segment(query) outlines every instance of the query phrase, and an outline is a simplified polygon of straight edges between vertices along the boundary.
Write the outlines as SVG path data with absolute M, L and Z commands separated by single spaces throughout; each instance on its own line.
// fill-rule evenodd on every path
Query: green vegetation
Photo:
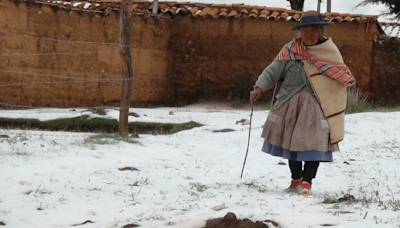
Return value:
M 140 144 L 139 141 L 136 140 L 131 137 L 130 137 L 128 133 L 103 133 L 90 137 L 92 138 L 94 143 L 99 144 L 114 144 L 118 142 L 125 142 L 135 144 Z
M 0 126 L 11 128 L 36 129 L 58 131 L 91 132 L 102 132 L 113 133 L 118 132 L 118 121 L 114 119 L 96 118 L 90 118 L 86 115 L 73 118 L 67 118 L 45 121 L 40 121 L 36 119 L 22 119 L 0 118 Z M 180 131 L 202 126 L 201 124 L 192 121 L 187 123 L 177 124 L 154 123 L 148 122 L 132 122 L 128 124 L 130 132 L 144 133 L 149 134 L 172 134 Z
M 92 108 L 87 111 L 89 111 L 95 114 L 101 115 L 105 115 L 107 114 L 105 109 L 103 108 Z
M 368 101 L 368 97 L 367 96 L 363 96 L 360 89 L 358 88 L 356 89 L 350 89 L 347 94 L 347 102 L 345 111 L 347 114 L 352 113 L 364 112 L 369 111 L 374 107 L 373 103 Z
M 264 105 L 264 109 L 267 110 L 271 110 L 272 106 L 271 103 L 268 103 Z
M 212 132 L 217 133 L 222 132 L 220 133 L 227 132 L 231 132 L 236 130 L 230 129 L 224 129 L 220 130 L 215 130 Z
M 202 126 L 202 125 L 196 122 L 192 121 L 189 122 L 181 124 L 173 124 L 173 126 L 171 130 L 172 135 L 174 133 L 180 132 L 179 131 L 191 129 L 193 128 Z
M 369 101 L 367 96 L 362 95 L 361 91 L 358 87 L 357 89 L 353 88 L 348 90 L 347 99 L 346 109 L 345 111 L 347 114 L 354 113 L 373 111 L 390 111 L 399 110 L 400 107 L 398 105 L 394 100 L 393 98 L 387 97 L 383 97 L 380 99 L 376 101 Z

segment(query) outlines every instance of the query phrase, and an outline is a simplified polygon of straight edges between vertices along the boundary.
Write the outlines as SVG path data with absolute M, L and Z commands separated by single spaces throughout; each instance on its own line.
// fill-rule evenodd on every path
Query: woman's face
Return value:
M 303 42 L 308 46 L 316 45 L 318 43 L 319 39 L 319 35 L 314 27 L 305 27 L 301 29 L 300 35 Z

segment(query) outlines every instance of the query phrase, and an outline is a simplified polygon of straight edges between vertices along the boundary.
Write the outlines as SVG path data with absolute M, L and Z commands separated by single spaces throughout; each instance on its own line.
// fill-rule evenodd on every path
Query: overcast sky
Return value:
M 332 0 L 332 7 L 331 5 L 332 12 L 345 13 L 355 14 L 374 15 L 378 15 L 387 9 L 384 5 L 369 5 L 355 9 L 353 8 L 359 3 L 363 0 Z M 254 5 L 271 7 L 275 7 L 286 8 L 290 9 L 290 2 L 286 0 L 187 0 L 191 2 L 214 3 L 224 4 L 239 3 L 243 3 L 247 5 Z M 305 0 L 305 4 L 304 11 L 313 10 L 317 10 L 317 0 Z M 326 12 L 326 6 L 327 0 L 322 0 L 321 9 L 322 13 Z M 379 17 L 378 19 L 380 22 L 389 20 L 387 18 Z

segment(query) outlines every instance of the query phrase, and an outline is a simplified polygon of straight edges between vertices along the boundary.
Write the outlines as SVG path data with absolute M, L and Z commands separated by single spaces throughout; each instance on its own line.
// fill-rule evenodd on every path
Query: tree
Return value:
M 290 2 L 291 6 L 291 8 L 292 10 L 303 11 L 304 1 L 306 0 L 286 0 Z
M 389 8 L 389 12 L 385 12 L 380 15 L 385 16 L 391 15 L 395 16 L 392 18 L 395 19 L 400 20 L 400 0 L 363 0 L 362 2 L 355 6 L 355 8 L 369 4 L 382 4 Z

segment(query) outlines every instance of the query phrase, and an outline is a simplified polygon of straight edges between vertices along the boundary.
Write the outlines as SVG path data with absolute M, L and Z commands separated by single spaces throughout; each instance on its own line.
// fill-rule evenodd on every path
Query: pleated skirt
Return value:
M 318 102 L 307 90 L 303 89 L 296 94 L 288 101 L 278 108 L 272 108 L 268 116 L 263 128 L 262 136 L 265 140 L 262 149 L 266 153 L 292 160 L 299 161 L 317 161 L 328 162 L 333 161 L 333 151 L 339 151 L 338 144 L 329 144 L 330 131 L 328 123 L 324 115 Z

